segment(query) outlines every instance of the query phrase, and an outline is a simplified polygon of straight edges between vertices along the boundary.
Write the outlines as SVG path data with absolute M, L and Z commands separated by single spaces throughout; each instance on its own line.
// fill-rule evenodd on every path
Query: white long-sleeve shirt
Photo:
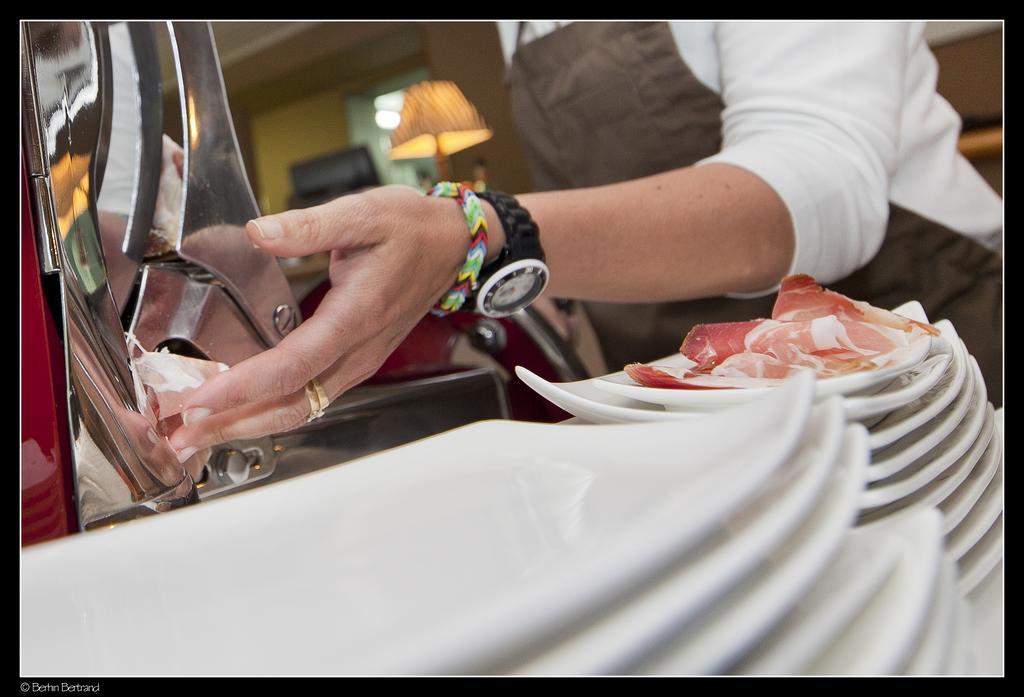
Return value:
M 924 22 L 669 22 L 681 56 L 697 78 L 723 98 L 723 144 L 719 153 L 698 163 L 727 163 L 752 171 L 775 189 L 791 213 L 796 239 L 796 251 L 790 273 L 809 273 L 824 284 L 843 278 L 872 260 L 884 240 L 890 201 L 1001 251 L 1003 202 L 957 150 L 961 121 L 952 107 L 936 91 L 938 66 L 923 37 Z M 516 47 L 518 22 L 498 22 L 505 62 L 510 62 Z M 529 22 L 523 29 L 523 44 L 556 29 L 562 22 Z

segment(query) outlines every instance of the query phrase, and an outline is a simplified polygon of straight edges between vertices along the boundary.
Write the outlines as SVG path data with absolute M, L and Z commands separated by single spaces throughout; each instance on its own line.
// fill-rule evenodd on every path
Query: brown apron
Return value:
M 576 22 L 517 48 L 508 72 L 511 103 L 536 191 L 557 190 L 610 184 L 689 166 L 720 151 L 722 99 L 699 81 L 683 61 L 668 24 L 652 22 Z M 889 309 L 912 299 L 920 300 L 931 320 L 950 319 L 981 366 L 992 402 L 1002 405 L 1002 257 L 967 237 L 892 204 L 885 242 L 870 264 L 829 288 Z M 670 303 L 584 303 L 611 369 L 633 361 L 648 361 L 677 351 L 684 335 L 694 324 L 770 317 L 775 295 L 751 299 L 712 298 Z

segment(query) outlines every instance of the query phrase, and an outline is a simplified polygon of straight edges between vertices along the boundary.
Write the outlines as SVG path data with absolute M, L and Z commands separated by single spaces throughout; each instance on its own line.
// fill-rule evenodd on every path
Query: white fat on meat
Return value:
M 134 336 L 128 334 L 127 338 L 131 351 L 131 368 L 140 410 L 148 417 L 164 420 L 181 412 L 184 400 L 196 389 L 212 376 L 229 369 L 227 365 L 218 362 L 193 358 L 170 353 L 166 347 L 157 353 L 144 350 Z M 150 404 L 150 396 L 156 399 L 156 404 Z

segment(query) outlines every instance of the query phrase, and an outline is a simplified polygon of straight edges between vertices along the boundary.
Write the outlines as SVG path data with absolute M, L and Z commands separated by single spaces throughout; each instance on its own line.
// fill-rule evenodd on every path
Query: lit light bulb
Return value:
M 393 130 L 399 125 L 401 118 L 399 112 L 388 110 L 378 110 L 375 115 L 375 120 L 379 128 L 386 130 Z

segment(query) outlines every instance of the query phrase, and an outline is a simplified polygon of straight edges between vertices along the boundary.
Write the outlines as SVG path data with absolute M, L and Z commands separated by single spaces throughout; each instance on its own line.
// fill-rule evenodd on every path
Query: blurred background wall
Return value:
M 961 149 L 991 186 L 1001 195 L 1003 191 L 1002 132 L 1003 90 L 1003 31 L 1001 22 L 930 22 L 926 29 L 926 36 L 939 64 L 938 90 L 952 105 L 964 120 L 964 136 L 961 141 Z

